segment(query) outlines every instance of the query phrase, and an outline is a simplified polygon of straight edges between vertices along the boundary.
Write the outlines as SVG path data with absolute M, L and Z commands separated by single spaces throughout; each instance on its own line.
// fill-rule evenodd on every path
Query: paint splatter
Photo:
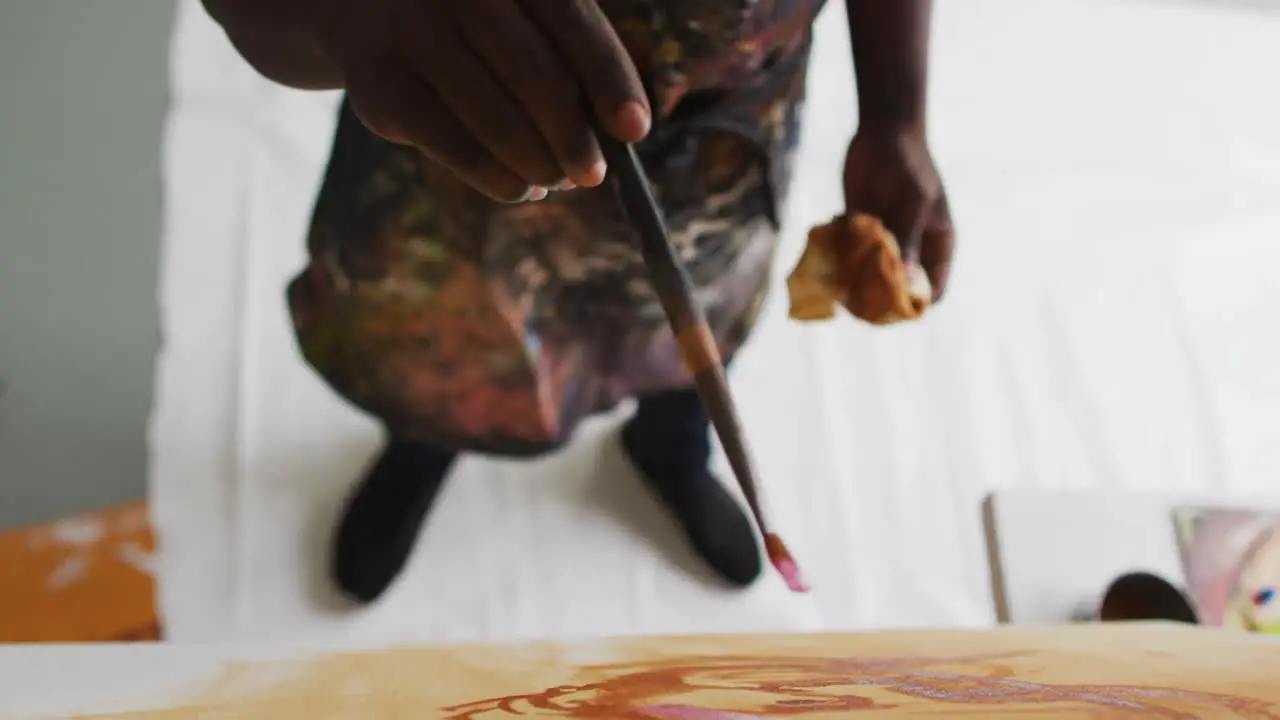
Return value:
M 102 539 L 105 532 L 104 524 L 99 518 L 88 517 L 69 519 L 55 523 L 52 527 L 53 535 L 56 541 L 69 545 L 80 547 L 90 546 Z
M 54 569 L 47 578 L 45 582 L 45 587 L 50 590 L 62 590 L 78 582 L 87 576 L 90 565 L 90 559 L 84 555 L 79 554 L 66 557 Z

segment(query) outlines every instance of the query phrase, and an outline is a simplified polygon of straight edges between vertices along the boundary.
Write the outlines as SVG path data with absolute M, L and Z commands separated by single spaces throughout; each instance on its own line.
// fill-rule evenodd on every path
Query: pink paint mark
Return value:
M 789 590 L 795 593 L 806 593 L 810 590 L 810 586 L 804 580 L 796 563 L 791 560 L 774 560 L 773 563 L 775 568 L 781 576 Z
M 675 720 L 770 720 L 766 717 L 757 715 L 750 715 L 720 710 L 701 708 L 683 705 L 658 705 L 641 708 L 643 712 Z
M 791 554 L 779 536 L 771 532 L 764 532 L 764 541 L 766 552 L 772 564 L 782 577 L 786 585 L 792 592 L 799 593 L 808 592 L 809 586 L 802 578 L 798 567 Z M 761 522 L 762 530 L 764 524 L 762 519 Z

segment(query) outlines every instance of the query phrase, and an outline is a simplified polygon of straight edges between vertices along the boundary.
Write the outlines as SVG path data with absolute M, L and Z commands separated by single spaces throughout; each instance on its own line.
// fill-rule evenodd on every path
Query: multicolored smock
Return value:
M 610 409 L 627 397 L 692 385 L 646 273 L 629 226 L 608 186 L 557 193 L 536 204 L 506 205 L 490 201 L 414 151 L 373 137 L 344 102 L 309 234 L 310 264 L 289 286 L 288 297 L 302 354 L 339 394 L 383 421 L 393 436 L 458 450 L 507 455 L 535 454 L 561 445 L 584 417 Z M 823 0 L 599 0 L 641 69 L 655 112 L 654 129 L 638 150 L 724 357 L 731 358 L 748 337 L 766 296 L 778 231 L 778 208 L 783 204 L 798 136 L 813 22 Z

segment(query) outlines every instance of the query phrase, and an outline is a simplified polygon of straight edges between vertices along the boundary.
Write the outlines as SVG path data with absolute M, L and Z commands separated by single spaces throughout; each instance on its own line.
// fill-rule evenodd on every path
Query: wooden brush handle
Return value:
M 638 232 L 639 247 L 654 290 L 672 327 L 679 349 L 694 379 L 702 402 L 750 508 L 762 532 L 768 532 L 756 488 L 756 478 L 737 411 L 723 371 L 723 363 L 717 343 L 701 308 L 695 300 L 691 283 L 671 244 L 662 214 L 652 194 L 642 165 L 632 146 L 617 140 L 603 130 L 597 129 L 598 140 L 609 169 L 609 174 L 625 213 Z

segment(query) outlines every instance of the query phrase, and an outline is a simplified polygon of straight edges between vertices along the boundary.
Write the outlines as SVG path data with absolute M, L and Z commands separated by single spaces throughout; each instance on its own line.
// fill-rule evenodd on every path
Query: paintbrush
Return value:
M 797 564 L 779 536 L 769 529 L 759 500 L 756 478 L 735 404 L 725 377 L 723 361 L 702 309 L 693 296 L 692 285 L 672 246 L 662 214 L 651 192 L 645 171 L 633 147 L 616 139 L 597 125 L 596 134 L 608 167 L 608 179 L 613 186 L 626 216 L 638 231 L 639 246 L 651 283 L 669 321 L 679 349 L 694 380 L 700 397 L 762 535 L 770 561 L 793 592 L 806 592 L 808 587 L 801 577 Z

